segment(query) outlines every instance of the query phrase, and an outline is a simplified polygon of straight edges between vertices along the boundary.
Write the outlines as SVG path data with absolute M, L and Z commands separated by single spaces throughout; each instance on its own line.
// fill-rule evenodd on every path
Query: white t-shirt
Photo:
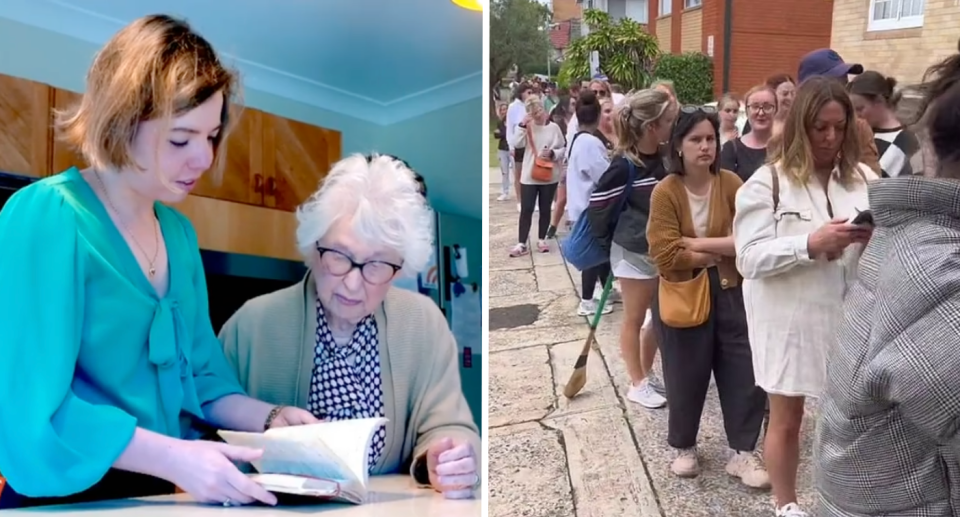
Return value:
M 576 221 L 588 207 L 590 196 L 600 178 L 609 166 L 610 160 L 608 152 L 601 140 L 590 133 L 582 133 L 572 142 L 572 146 L 569 151 L 566 176 L 567 200 L 566 208 L 567 220 L 572 223 Z

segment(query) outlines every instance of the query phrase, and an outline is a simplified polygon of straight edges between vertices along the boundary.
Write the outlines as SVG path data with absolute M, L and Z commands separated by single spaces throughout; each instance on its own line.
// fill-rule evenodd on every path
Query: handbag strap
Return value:
M 569 160 L 575 142 L 580 135 L 588 133 L 587 131 L 578 131 L 573 137 L 569 146 L 567 150 L 567 160 Z

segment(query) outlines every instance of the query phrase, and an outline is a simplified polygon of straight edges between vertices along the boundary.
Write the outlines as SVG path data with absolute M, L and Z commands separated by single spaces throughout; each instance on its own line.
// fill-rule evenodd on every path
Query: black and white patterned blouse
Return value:
M 317 418 L 331 421 L 383 417 L 384 411 L 378 331 L 375 319 L 372 315 L 366 317 L 358 324 L 348 344 L 341 346 L 336 343 L 327 323 L 322 304 L 317 300 L 317 325 L 314 363 L 307 409 Z M 372 472 L 385 447 L 385 426 L 381 426 L 374 435 L 368 455 L 368 471 Z

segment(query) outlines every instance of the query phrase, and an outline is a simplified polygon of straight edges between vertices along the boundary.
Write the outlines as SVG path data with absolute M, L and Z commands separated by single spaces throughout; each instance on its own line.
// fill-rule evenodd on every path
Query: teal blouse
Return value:
M 206 284 L 196 236 L 189 220 L 171 208 L 158 203 L 155 210 L 167 248 L 170 282 L 168 294 L 160 299 L 101 202 L 75 167 L 63 173 L 37 182 L 15 193 L 0 212 L 0 453 L 0 472 L 15 491 L 30 497 L 63 496 L 81 492 L 98 482 L 129 444 L 136 426 L 177 438 L 190 438 L 191 417 L 204 419 L 203 405 L 227 395 L 243 393 L 209 322 Z

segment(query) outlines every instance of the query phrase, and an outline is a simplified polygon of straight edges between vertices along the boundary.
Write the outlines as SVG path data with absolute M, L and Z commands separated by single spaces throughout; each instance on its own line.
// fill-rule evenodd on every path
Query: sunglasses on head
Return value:
M 680 109 L 681 112 L 687 114 L 692 114 L 698 111 L 708 114 L 717 114 L 717 108 L 713 106 L 703 105 L 691 105 L 683 105 Z

